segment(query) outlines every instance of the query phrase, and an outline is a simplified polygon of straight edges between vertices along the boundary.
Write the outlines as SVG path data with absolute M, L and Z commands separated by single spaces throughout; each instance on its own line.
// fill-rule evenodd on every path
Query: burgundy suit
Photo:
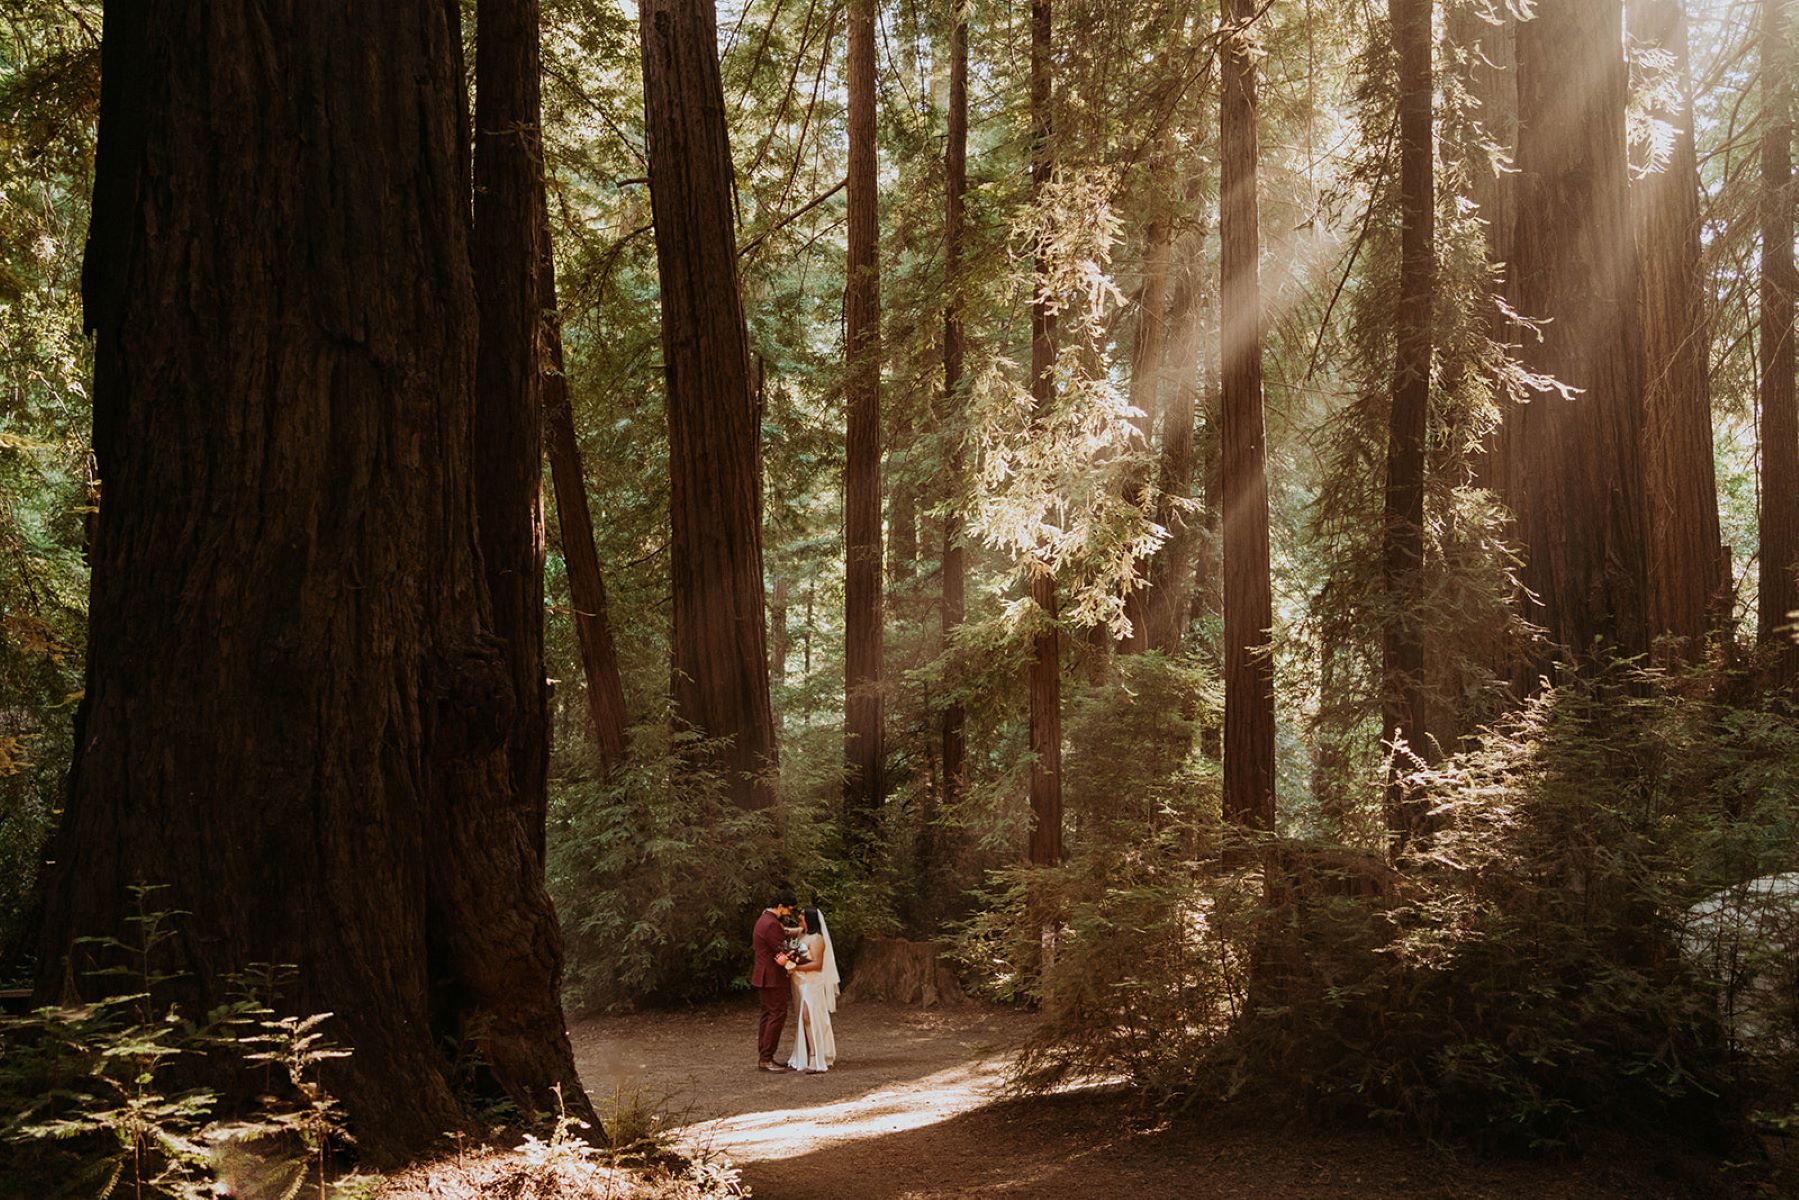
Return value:
M 757 990 L 761 1006 L 758 1042 L 759 1064 L 773 1061 L 786 1021 L 790 988 L 788 973 L 775 959 L 780 952 L 787 935 L 778 918 L 770 911 L 765 909 L 756 924 L 753 936 L 754 963 L 750 982 Z

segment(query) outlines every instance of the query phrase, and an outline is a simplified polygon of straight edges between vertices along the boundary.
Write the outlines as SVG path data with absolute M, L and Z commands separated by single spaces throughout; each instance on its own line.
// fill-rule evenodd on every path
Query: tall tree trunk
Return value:
M 1129 482 L 1126 501 L 1138 505 L 1145 504 L 1149 468 L 1147 462 L 1161 405 L 1160 387 L 1165 355 L 1168 281 L 1172 244 L 1172 227 L 1167 213 L 1162 210 L 1161 189 L 1168 185 L 1168 151 L 1165 147 L 1151 167 L 1154 211 L 1146 224 L 1144 260 L 1136 334 L 1133 341 L 1131 380 L 1131 404 L 1143 414 L 1135 420 L 1146 461 L 1142 474 Z M 1149 611 L 1154 599 L 1149 593 L 1151 559 L 1135 563 L 1136 582 L 1124 596 L 1124 609 L 1131 628 L 1119 647 L 1124 653 L 1141 653 L 1151 647 Z
M 1626 62 L 1622 45 L 1622 0 L 1543 0 L 1517 31 L 1519 126 L 1515 296 L 1524 316 L 1547 321 L 1539 336 L 1526 336 L 1522 354 L 1528 367 L 1581 391 L 1570 399 L 1551 393 L 1518 408 L 1510 435 L 1520 533 L 1526 558 L 1522 581 L 1542 606 L 1530 614 L 1546 629 L 1552 656 L 1589 657 L 1599 642 L 1608 650 L 1638 655 L 1648 649 L 1641 456 L 1642 354 L 1637 305 L 1637 273 L 1629 223 L 1625 148 Z
M 1383 569 L 1387 608 L 1383 632 L 1382 744 L 1394 748 L 1402 741 L 1412 754 L 1426 753 L 1428 744 L 1424 721 L 1424 641 L 1421 627 L 1426 429 L 1433 350 L 1432 313 L 1435 287 L 1432 26 L 1432 0 L 1390 0 L 1390 21 L 1398 56 L 1401 235 L 1401 255 L 1384 508 Z M 1394 752 L 1387 785 L 1385 821 L 1397 844 L 1402 846 L 1414 828 L 1414 814 L 1401 781 L 1407 765 Z
M 105 482 L 93 562 L 88 670 L 66 812 L 49 857 L 38 997 L 102 990 L 87 968 L 109 952 L 84 938 L 126 935 L 129 884 L 166 884 L 151 903 L 181 913 L 155 997 L 195 1018 L 226 1000 L 233 976 L 258 962 L 295 964 L 294 1010 L 336 1014 L 322 1031 L 354 1051 L 326 1071 L 369 1161 L 386 1164 L 425 1152 L 450 1129 L 469 1128 L 439 1038 L 466 1037 L 521 1109 L 543 1111 L 553 1084 L 588 1118 L 559 1008 L 560 934 L 543 882 L 532 810 L 513 796 L 508 748 L 516 714 L 513 672 L 496 631 L 476 533 L 476 299 L 471 274 L 467 116 L 456 9 L 437 0 L 395 0 L 381 6 L 290 5 L 246 18 L 235 6 L 109 5 L 105 14 L 100 142 L 83 299 L 96 346 L 94 447 Z
M 790 642 L 788 629 L 789 583 L 785 576 L 778 576 L 774 583 L 769 615 L 770 625 L 770 675 L 774 683 L 784 683 L 786 678 L 786 663 Z
M 846 319 L 845 628 L 846 656 L 846 816 L 860 837 L 872 836 L 884 792 L 883 627 L 882 571 L 878 198 L 876 190 L 874 0 L 850 0 L 847 55 L 848 121 Z
M 1275 812 L 1273 664 L 1268 495 L 1265 462 L 1257 177 L 1258 139 L 1255 52 L 1255 0 L 1224 0 L 1226 32 L 1221 63 L 1221 186 L 1222 496 L 1225 648 L 1224 815 L 1228 821 L 1251 829 L 1272 830 Z
M 1055 578 L 1048 563 L 1035 563 L 1030 585 L 1031 597 L 1038 610 L 1039 630 L 1034 638 L 1028 675 L 1030 744 L 1034 756 L 1030 779 L 1031 829 L 1028 860 L 1035 865 L 1057 865 L 1062 859 L 1061 731 L 1060 724 L 1060 645 Z M 1050 108 L 1053 97 L 1051 0 L 1031 0 L 1030 107 L 1032 128 L 1031 173 L 1033 195 L 1040 194 L 1049 183 L 1055 164 Z M 1050 267 L 1044 251 L 1039 251 L 1034 267 L 1038 281 L 1033 300 L 1031 387 L 1035 410 L 1041 414 L 1054 402 L 1057 319 L 1044 282 Z
M 539 349 L 545 300 L 538 294 L 547 225 L 541 221 L 543 179 L 539 128 L 538 0 L 480 0 L 477 6 L 472 266 L 478 314 L 475 407 L 475 486 L 479 540 L 498 635 L 506 643 L 515 711 L 508 747 L 513 793 L 539 831 L 545 823 L 548 754 L 547 693 L 543 663 L 543 592 L 544 536 L 542 503 L 543 411 Z
M 738 803 L 748 808 L 772 805 L 777 752 L 768 686 L 759 457 L 759 426 L 736 262 L 728 138 L 719 72 L 714 6 L 701 0 L 642 0 L 640 8 L 650 189 L 657 242 L 670 442 L 673 695 L 677 712 L 690 727 L 724 743 L 715 760 Z
M 604 770 L 609 772 L 623 764 L 627 751 L 628 712 L 591 517 L 584 468 L 581 460 L 565 372 L 554 263 L 546 206 L 540 210 L 544 228 L 540 283 L 544 307 L 545 371 L 542 387 L 551 473 L 578 644 L 581 652 L 588 711 Z
M 889 512 L 888 516 L 890 549 L 887 566 L 891 584 L 897 589 L 915 578 L 919 553 L 920 535 L 917 492 L 906 461 L 913 447 L 915 432 L 912 414 L 903 399 L 894 409 L 890 447 L 893 463 L 890 467 Z
M 1668 51 L 1678 78 L 1680 101 L 1675 109 L 1654 113 L 1677 130 L 1670 158 L 1663 168 L 1634 181 L 1629 193 L 1639 268 L 1638 298 L 1644 345 L 1644 466 L 1647 526 L 1648 613 L 1651 636 L 1672 635 L 1680 640 L 1678 652 L 1690 658 L 1701 652 L 1724 586 L 1712 436 L 1706 284 L 1700 242 L 1699 178 L 1696 164 L 1686 21 L 1681 0 L 1628 0 L 1627 19 L 1634 44 Z
M 1759 413 L 1761 474 L 1758 616 L 1758 641 L 1765 646 L 1781 643 L 1777 669 L 1779 681 L 1790 684 L 1799 676 L 1799 656 L 1784 630 L 1799 607 L 1799 413 L 1795 400 L 1794 310 L 1799 273 L 1795 271 L 1792 154 L 1793 126 L 1791 16 L 1787 0 L 1762 0 L 1761 57 L 1764 129 L 1761 150 L 1762 192 L 1762 258 L 1760 340 L 1762 387 Z
M 967 170 L 968 100 L 968 0 L 953 0 L 946 148 L 945 267 L 946 300 L 943 341 L 944 393 L 948 421 L 958 435 L 965 420 L 962 375 L 965 351 L 963 320 L 963 259 Z M 965 617 L 966 561 L 960 504 L 965 484 L 965 461 L 959 436 L 954 436 L 949 459 L 948 484 L 951 503 L 944 520 L 941 623 L 946 650 Z M 953 700 L 944 711 L 942 734 L 945 799 L 953 803 L 965 793 L 967 780 L 964 706 Z
M 1168 539 L 1150 562 L 1147 627 L 1150 646 L 1172 656 L 1179 651 L 1194 588 L 1194 556 L 1204 518 L 1201 513 L 1182 509 L 1178 502 L 1194 498 L 1195 425 L 1202 375 L 1207 303 L 1204 254 L 1206 226 L 1201 206 L 1202 181 L 1196 172 L 1185 190 L 1186 210 L 1195 214 L 1192 226 L 1181 235 L 1172 256 L 1173 287 L 1168 308 L 1167 358 L 1170 367 L 1165 385 L 1167 401 L 1163 411 L 1157 521 L 1168 531 Z

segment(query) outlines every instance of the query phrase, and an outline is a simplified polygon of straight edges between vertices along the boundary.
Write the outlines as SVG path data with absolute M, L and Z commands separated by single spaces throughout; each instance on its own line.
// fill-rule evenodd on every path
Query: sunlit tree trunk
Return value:
M 274 5 L 249 18 L 236 6 L 107 5 L 94 210 L 83 284 L 87 328 L 96 335 L 94 446 L 104 484 L 93 555 L 88 670 L 66 812 L 48 857 L 38 996 L 48 1002 L 105 986 L 87 971 L 110 952 L 85 938 L 129 937 L 130 884 L 162 885 L 147 906 L 178 913 L 155 999 L 195 1021 L 228 1000 L 253 964 L 292 964 L 298 971 L 283 1008 L 335 1014 L 320 1031 L 354 1053 L 327 1066 L 324 1084 L 346 1107 L 364 1160 L 383 1164 L 426 1153 L 449 1131 L 472 1128 L 442 1046 L 458 1038 L 523 1110 L 543 1112 L 559 1085 L 572 1110 L 591 1120 L 558 1005 L 561 937 L 543 882 L 533 807 L 514 796 L 508 750 L 517 717 L 509 643 L 497 635 L 476 529 L 476 297 L 471 271 L 469 136 L 456 8 L 435 0 L 390 0 L 385 5 Z M 251 1100 L 262 1077 L 207 1082 Z
M 1799 668 L 1799 656 L 1784 630 L 1799 605 L 1799 413 L 1795 399 L 1794 311 L 1799 272 L 1795 271 L 1792 152 L 1793 129 L 1791 13 L 1787 0 L 1762 0 L 1761 58 L 1764 132 L 1761 149 L 1762 277 L 1759 339 L 1762 381 L 1759 418 L 1761 479 L 1758 613 L 1757 632 L 1761 645 L 1780 644 L 1777 671 L 1781 683 L 1792 683 Z
M 736 263 L 728 140 L 719 71 L 714 7 L 695 0 L 642 0 L 640 7 L 649 177 L 657 244 L 670 444 L 673 695 L 677 713 L 690 727 L 725 744 L 715 760 L 740 805 L 761 808 L 775 802 L 772 774 L 778 759 L 768 687 L 759 461 L 759 427 Z
M 1258 155 L 1255 0 L 1225 0 L 1226 34 L 1222 48 L 1221 155 L 1222 520 L 1223 530 L 1225 697 L 1223 764 L 1225 819 L 1240 826 L 1271 831 L 1275 816 L 1274 705 L 1271 634 L 1272 612 L 1264 419 L 1257 179 Z
M 965 407 L 962 394 L 962 375 L 965 351 L 963 321 L 965 213 L 968 119 L 968 41 L 967 0 L 953 0 L 945 168 L 945 253 L 946 301 L 943 337 L 944 402 L 952 428 L 961 428 Z M 952 502 L 944 521 L 941 622 L 946 649 L 964 619 L 967 565 L 959 503 L 964 487 L 965 464 L 960 442 L 955 440 L 949 459 L 948 486 Z M 964 706 L 951 701 L 943 716 L 942 749 L 945 796 L 952 802 L 965 793 L 967 778 Z
M 1680 103 L 1674 109 L 1653 113 L 1676 129 L 1671 155 L 1663 167 L 1632 182 L 1630 197 L 1639 266 L 1639 303 L 1644 345 L 1644 457 L 1650 633 L 1680 638 L 1679 652 L 1691 656 L 1701 651 L 1724 585 L 1712 438 L 1706 282 L 1701 255 L 1699 189 L 1691 108 L 1687 29 L 1681 0 L 1628 0 L 1627 21 L 1635 45 L 1669 52 L 1678 80 Z
M 1029 585 L 1041 627 L 1034 637 L 1029 671 L 1030 743 L 1034 757 L 1030 780 L 1031 828 L 1028 860 L 1037 865 L 1056 865 L 1062 858 L 1061 732 L 1060 721 L 1060 643 L 1055 578 L 1048 565 L 1039 563 Z M 1040 194 L 1048 184 L 1055 166 L 1050 107 L 1053 98 L 1051 0 L 1031 0 L 1030 107 L 1032 129 L 1031 170 L 1033 194 Z M 1054 402 L 1057 325 L 1056 315 L 1043 284 L 1050 265 L 1041 249 L 1034 267 L 1038 279 L 1032 313 L 1031 388 L 1036 411 L 1045 411 Z
M 1403 745 L 1414 755 L 1428 752 L 1423 683 L 1426 650 L 1421 626 L 1426 431 L 1433 349 L 1432 312 L 1435 292 L 1432 12 L 1432 0 L 1390 0 L 1390 21 L 1398 58 L 1401 252 L 1384 508 L 1383 570 L 1387 609 L 1383 634 L 1382 743 L 1389 748 Z M 1388 775 L 1385 822 L 1398 845 L 1403 845 L 1416 823 L 1401 780 L 1409 765 L 1396 751 Z
M 882 575 L 878 199 L 876 190 L 874 0 L 851 0 L 848 28 L 848 203 L 845 378 L 847 425 L 845 492 L 846 815 L 862 836 L 870 836 L 883 794 Z
M 1636 655 L 1647 650 L 1645 543 L 1641 455 L 1642 353 L 1637 304 L 1637 272 L 1628 214 L 1625 145 L 1626 70 L 1620 0 L 1543 0 L 1517 31 L 1519 116 L 1515 294 L 1518 308 L 1529 319 L 1542 320 L 1541 336 L 1526 335 L 1521 353 L 1528 367 L 1581 391 L 1571 397 L 1545 394 L 1512 412 L 1509 461 L 1525 558 L 1523 582 L 1536 599 L 1526 613 L 1546 629 L 1551 658 L 1586 658 L 1598 647 Z

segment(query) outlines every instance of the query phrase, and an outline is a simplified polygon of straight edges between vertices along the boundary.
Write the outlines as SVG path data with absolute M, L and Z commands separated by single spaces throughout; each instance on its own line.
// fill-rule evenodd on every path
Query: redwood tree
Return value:
M 960 425 L 962 374 L 965 350 L 962 293 L 968 122 L 968 41 L 967 0 L 953 0 L 945 169 L 945 308 L 943 338 L 944 396 L 952 424 Z M 947 648 L 953 632 L 964 621 L 967 565 L 959 503 L 964 483 L 964 456 L 958 441 L 950 453 L 948 486 L 952 502 L 943 523 L 941 628 Z M 945 795 L 953 803 L 966 789 L 965 711 L 960 701 L 951 701 L 943 716 L 942 747 Z
M 1275 810 L 1274 733 L 1268 495 L 1265 458 L 1257 178 L 1257 88 L 1254 43 L 1255 0 L 1224 0 L 1226 32 L 1221 59 L 1221 261 L 1222 475 L 1225 670 L 1224 761 L 1224 813 L 1228 820 L 1250 828 L 1272 830 Z
M 180 913 L 156 995 L 195 1019 L 226 1000 L 233 976 L 260 962 L 297 966 L 285 1007 L 335 1014 L 323 1031 L 354 1051 L 326 1074 L 369 1160 L 392 1163 L 468 1125 L 441 1039 L 463 1037 L 522 1109 L 543 1111 L 556 1084 L 576 1113 L 592 1115 L 575 1073 L 559 1004 L 560 933 L 542 882 L 533 809 L 514 796 L 507 752 L 518 715 L 509 645 L 497 632 L 476 530 L 476 331 L 464 80 L 455 8 L 432 0 L 394 0 L 381 6 L 287 5 L 247 16 L 235 6 L 107 5 L 99 145 L 84 291 L 87 328 L 96 336 L 94 447 L 105 483 L 93 548 L 88 666 L 66 812 L 49 857 L 37 995 L 46 1002 L 103 986 L 87 969 L 110 955 L 86 937 L 125 936 L 131 883 L 163 884 L 150 903 Z
M 1509 461 L 1525 558 L 1523 581 L 1539 605 L 1528 612 L 1547 631 L 1551 657 L 1588 657 L 1598 643 L 1630 655 L 1647 650 L 1642 457 L 1642 351 L 1637 308 L 1637 275 L 1627 207 L 1625 124 L 1627 80 L 1620 0 L 1543 0 L 1517 29 L 1519 135 L 1514 299 L 1523 316 L 1546 323 L 1522 341 L 1526 365 L 1579 392 L 1542 394 L 1511 413 Z
M 1765 646 L 1780 642 L 1779 678 L 1791 683 L 1799 669 L 1799 657 L 1782 631 L 1799 607 L 1799 407 L 1795 398 L 1794 312 L 1799 279 L 1794 260 L 1792 62 L 1789 7 L 1785 0 L 1763 0 L 1760 50 L 1763 94 L 1761 295 L 1759 345 L 1761 367 L 1760 424 L 1761 479 L 1758 614 L 1758 641 Z
M 670 450 L 673 693 L 677 713 L 689 726 L 721 744 L 713 763 L 726 775 L 733 796 L 746 808 L 772 805 L 777 750 L 769 695 L 760 507 L 759 435 L 746 328 L 738 281 L 731 194 L 732 174 L 718 61 L 714 7 L 699 0 L 642 0 L 640 14 L 649 178 L 657 246 Z
M 1675 129 L 1671 152 L 1665 164 L 1633 181 L 1629 194 L 1639 269 L 1638 296 L 1644 348 L 1643 452 L 1646 502 L 1648 613 L 1651 635 L 1673 634 L 1688 655 L 1701 649 L 1725 586 L 1713 452 L 1705 291 L 1707 284 L 1701 253 L 1700 187 L 1695 153 L 1686 21 L 1681 0 L 1628 0 L 1627 19 L 1634 44 L 1667 52 L 1677 79 L 1678 105 L 1654 115 Z
M 1035 563 L 1030 585 L 1031 596 L 1038 610 L 1039 631 L 1034 635 L 1028 676 L 1030 744 L 1034 756 L 1030 779 L 1031 829 L 1028 861 L 1038 865 L 1057 865 L 1062 857 L 1061 729 L 1060 724 L 1060 645 L 1055 578 L 1048 563 Z M 1040 194 L 1049 182 L 1054 166 L 1050 106 L 1053 98 L 1051 0 L 1032 0 L 1029 80 L 1031 127 L 1031 178 L 1033 195 Z M 1031 387 L 1035 409 L 1042 413 L 1054 401 L 1056 355 L 1056 314 L 1043 281 L 1050 270 L 1046 250 L 1039 248 L 1034 268 L 1037 279 L 1032 310 Z
M 883 642 L 878 201 L 876 190 L 874 0 L 850 0 L 847 53 L 848 128 L 845 389 L 846 421 L 845 512 L 846 806 L 853 826 L 864 836 L 870 832 L 883 795 L 883 727 L 882 660 Z

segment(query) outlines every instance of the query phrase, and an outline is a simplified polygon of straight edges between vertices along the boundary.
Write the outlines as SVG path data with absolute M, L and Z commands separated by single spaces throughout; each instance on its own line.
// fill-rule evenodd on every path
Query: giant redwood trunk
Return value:
M 1644 349 L 1643 452 L 1646 502 L 1648 611 L 1651 636 L 1673 635 L 1678 651 L 1691 656 L 1702 649 L 1725 586 L 1714 465 L 1708 368 L 1709 342 L 1700 236 L 1699 184 L 1692 119 L 1687 31 L 1681 0 L 1629 0 L 1626 19 L 1635 45 L 1667 51 L 1678 79 L 1678 106 L 1654 113 L 1676 131 L 1668 162 L 1632 182 L 1629 199 L 1639 267 L 1638 297 Z
M 1394 748 L 1385 798 L 1387 829 L 1403 844 L 1415 821 L 1400 779 L 1407 769 L 1396 748 L 1402 743 L 1413 755 L 1426 751 L 1423 631 L 1421 627 L 1426 433 L 1433 345 L 1432 314 L 1434 299 L 1434 159 L 1432 97 L 1432 0 L 1390 0 L 1390 18 L 1399 67 L 1399 119 L 1401 254 L 1384 504 L 1383 575 L 1387 606 L 1383 631 L 1382 745 Z
M 1224 815 L 1228 821 L 1253 829 L 1272 830 L 1275 810 L 1274 705 L 1271 632 L 1272 612 L 1264 418 L 1257 184 L 1258 135 L 1254 21 L 1256 0 L 1224 0 L 1226 29 L 1221 62 L 1221 255 L 1222 491 L 1225 668 L 1224 763 Z
M 46 877 L 39 998 L 94 994 L 105 983 L 88 973 L 107 953 L 81 937 L 128 936 L 129 884 L 164 884 L 150 905 L 179 912 L 156 997 L 195 1019 L 227 999 L 233 974 L 260 962 L 293 964 L 299 973 L 284 1008 L 334 1014 L 324 1032 L 354 1052 L 327 1072 L 368 1160 L 397 1162 L 468 1126 L 440 1039 L 462 1036 L 522 1109 L 543 1111 L 558 1084 L 575 1112 L 592 1116 L 574 1069 L 558 999 L 561 937 L 543 883 L 532 807 L 513 795 L 508 748 L 518 715 L 507 642 L 498 636 L 476 533 L 476 328 L 465 107 L 455 8 L 434 0 L 392 0 L 382 5 L 277 5 L 250 18 L 233 5 L 112 4 L 105 11 L 100 141 L 83 301 L 96 344 L 94 447 L 106 485 L 93 549 L 89 665 L 67 806 Z
M 1039 628 L 1033 639 L 1028 677 L 1030 746 L 1034 756 L 1030 780 L 1031 829 L 1028 860 L 1035 865 L 1056 865 L 1062 858 L 1061 732 L 1060 721 L 1060 639 L 1055 578 L 1048 563 L 1035 563 L 1029 590 L 1038 611 Z M 1054 168 L 1050 107 L 1053 97 L 1051 68 L 1052 0 L 1032 0 L 1030 65 L 1031 171 L 1033 195 L 1046 188 Z M 1042 412 L 1053 403 L 1057 349 L 1056 313 L 1044 284 L 1050 265 L 1040 248 L 1034 268 L 1037 279 L 1032 310 L 1031 387 L 1035 411 Z
M 954 0 L 950 46 L 950 66 L 945 163 L 945 306 L 943 341 L 944 396 L 952 426 L 959 428 L 963 423 L 962 374 L 965 354 L 962 299 L 968 121 L 968 41 L 967 0 Z M 960 507 L 966 462 L 957 438 L 949 457 L 948 484 L 951 502 L 944 518 L 941 588 L 941 626 L 946 649 L 965 616 L 967 562 Z M 945 709 L 942 730 L 944 793 L 952 804 L 965 793 L 967 780 L 964 705 L 954 700 Z
M 541 249 L 539 285 L 543 307 L 544 370 L 542 388 L 549 461 L 577 639 L 581 655 L 588 712 L 604 770 L 610 772 L 623 764 L 627 751 L 628 710 L 589 505 L 586 479 L 577 439 L 564 364 L 553 251 L 550 243 L 547 204 L 539 201 L 544 240 Z
M 719 746 L 712 763 L 726 775 L 732 795 L 746 808 L 772 805 L 777 754 L 768 682 L 760 502 L 759 429 L 736 261 L 728 140 L 717 55 L 715 10 L 706 0 L 643 0 L 640 10 L 649 177 L 657 245 L 670 445 L 673 695 L 678 716 Z
M 515 714 L 507 742 L 512 786 L 517 801 L 531 811 L 533 826 L 542 829 L 547 801 L 548 700 L 543 663 L 543 593 L 544 537 L 541 487 L 543 434 L 540 345 L 543 302 L 539 292 L 545 226 L 541 220 L 540 74 L 537 0 L 481 0 L 477 7 L 472 265 L 478 316 L 474 454 L 477 525 L 496 632 L 505 643 Z
M 1799 653 L 1793 649 L 1790 631 L 1783 632 L 1799 608 L 1799 409 L 1795 396 L 1794 312 L 1799 279 L 1794 260 L 1792 47 L 1789 5 L 1779 0 L 1762 0 L 1761 58 L 1764 130 L 1761 151 L 1762 278 L 1759 341 L 1762 380 L 1759 417 L 1761 477 L 1758 613 L 1758 642 L 1765 646 L 1778 643 L 1777 668 L 1779 678 L 1790 685 L 1799 675 Z
M 1627 205 L 1625 122 L 1627 79 L 1620 0 L 1545 0 L 1518 27 L 1518 183 L 1514 294 L 1517 309 L 1527 318 L 1546 321 L 1539 336 L 1525 336 L 1522 353 L 1527 366 L 1579 391 L 1569 397 L 1549 392 L 1514 410 L 1508 459 L 1525 559 L 1523 582 L 1538 601 L 1526 613 L 1545 629 L 1551 647 L 1547 660 L 1590 657 L 1597 646 L 1636 655 L 1648 649 L 1641 455 L 1642 351 L 1637 308 L 1637 278 Z
M 883 730 L 882 657 L 883 650 L 878 203 L 876 194 L 874 0 L 850 0 L 847 54 L 848 125 L 845 391 L 846 417 L 845 519 L 846 809 L 853 827 L 864 837 L 871 834 L 883 793 Z

